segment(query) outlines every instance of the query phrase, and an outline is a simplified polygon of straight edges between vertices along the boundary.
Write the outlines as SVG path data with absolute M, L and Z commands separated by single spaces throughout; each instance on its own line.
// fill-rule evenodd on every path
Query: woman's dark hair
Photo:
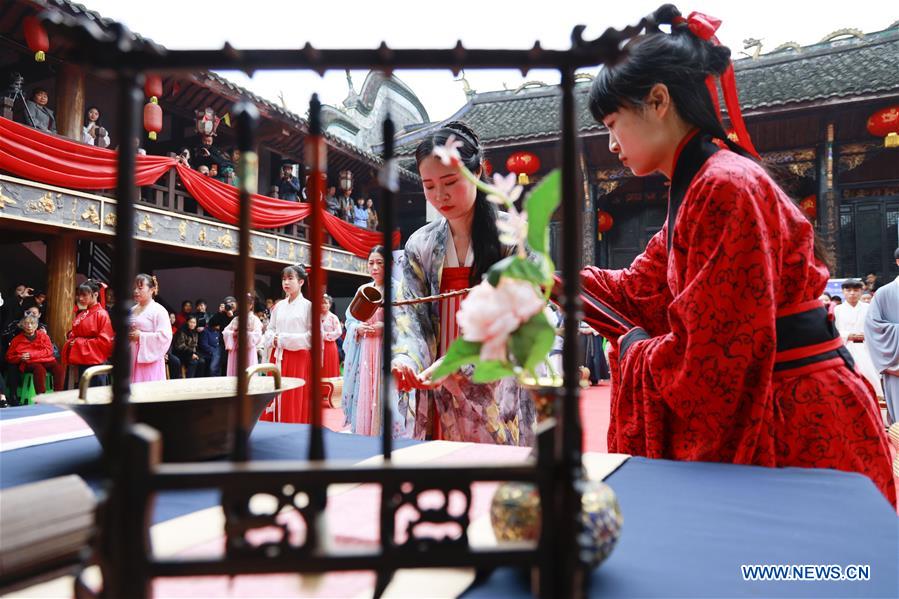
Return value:
M 602 68 L 597 75 L 590 91 L 589 106 L 591 113 L 598 122 L 623 107 L 637 108 L 644 105 L 644 101 L 654 85 L 660 83 L 665 84 L 678 115 L 685 121 L 699 129 L 700 133 L 708 135 L 726 144 L 729 149 L 754 161 L 754 157 L 741 146 L 729 139 L 714 107 L 709 90 L 705 83 L 707 76 L 724 74 L 730 63 L 731 49 L 701 39 L 692 33 L 678 9 L 673 4 L 664 4 L 646 18 L 648 33 L 635 38 L 625 45 L 617 62 Z M 815 231 L 814 248 L 816 257 L 832 270 L 834 259 Z M 661 25 L 670 25 L 670 35 L 657 29 Z
M 477 189 L 471 233 L 471 242 L 473 253 L 473 261 L 470 278 L 471 285 L 477 284 L 490 267 L 502 258 L 502 251 L 496 222 L 497 216 L 496 206 L 488 201 L 483 191 Z M 480 171 L 482 177 L 486 176 L 483 168 L 484 154 L 477 134 L 465 123 L 458 121 L 451 121 L 423 140 L 416 149 L 416 160 L 418 164 L 432 154 L 434 147 L 444 145 L 451 134 L 462 143 L 459 152 L 463 163 L 468 170 L 476 174 Z
M 724 46 L 716 46 L 693 35 L 676 6 L 665 4 L 648 17 L 651 26 L 671 25 L 671 34 L 658 31 L 639 36 L 625 46 L 618 61 L 601 69 L 593 83 L 590 94 L 589 105 L 592 115 L 598 121 L 624 107 L 640 107 L 655 84 L 665 84 L 679 116 L 702 132 L 722 141 L 733 151 L 747 157 L 751 157 L 747 151 L 728 138 L 715 109 L 705 81 L 708 75 L 722 75 L 730 63 L 730 49 Z
M 377 245 L 372 247 L 368 254 L 368 257 L 375 253 L 379 254 L 384 260 L 388 260 L 387 251 L 383 245 Z
M 98 107 L 96 106 L 90 106 L 86 109 L 85 114 L 85 123 L 89 122 L 89 120 L 88 115 L 91 110 L 96 110 L 98 113 L 98 118 L 96 122 L 99 127 L 100 123 L 100 118 L 102 117 L 102 113 Z
M 76 289 L 76 294 L 83 293 L 98 294 L 101 288 L 100 283 L 92 279 L 88 279 L 81 283 Z
M 306 270 L 303 265 L 299 264 L 295 264 L 285 267 L 282 271 L 282 278 L 286 276 L 290 273 L 293 273 L 296 278 L 305 282 L 307 279 L 307 275 Z
M 144 285 L 152 290 L 152 296 L 154 297 L 158 294 L 159 288 L 158 281 L 155 275 L 149 275 L 145 273 L 139 273 L 135 278 L 135 283 L 142 281 Z

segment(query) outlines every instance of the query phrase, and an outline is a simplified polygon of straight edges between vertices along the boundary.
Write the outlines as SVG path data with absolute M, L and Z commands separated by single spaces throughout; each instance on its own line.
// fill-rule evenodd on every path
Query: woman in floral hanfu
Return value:
M 535 421 L 533 401 L 513 377 L 485 384 L 471 382 L 472 367 L 467 367 L 441 381 L 433 382 L 429 378 L 434 365 L 460 333 L 456 317 L 463 295 L 437 301 L 406 305 L 397 309 L 392 370 L 401 396 L 395 406 L 395 431 L 398 436 L 525 446 L 533 441 Z M 455 165 L 445 163 L 433 153 L 453 136 L 463 163 L 472 172 L 481 177 L 483 154 L 476 134 L 464 123 L 451 122 L 424 140 L 417 148 L 416 155 L 426 200 L 444 216 L 416 231 L 406 243 L 403 276 L 396 296 L 401 299 L 412 299 L 468 288 L 477 284 L 492 265 L 515 251 L 515 247 L 500 243 L 496 209 L 476 186 L 461 175 Z M 414 406 L 404 392 L 419 388 Z

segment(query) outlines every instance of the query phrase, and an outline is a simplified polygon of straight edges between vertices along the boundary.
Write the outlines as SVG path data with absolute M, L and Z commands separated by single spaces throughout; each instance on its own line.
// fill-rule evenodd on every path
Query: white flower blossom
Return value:
M 462 142 L 456 140 L 455 135 L 451 134 L 447 139 L 444 145 L 434 147 L 432 153 L 436 157 L 440 159 L 445 166 L 458 166 L 461 162 L 461 156 L 458 150 L 463 146 Z
M 492 187 L 498 193 L 493 193 L 487 194 L 487 199 L 496 204 L 505 206 L 514 203 L 522 195 L 523 187 L 517 184 L 515 173 L 509 173 L 506 177 L 496 172 L 493 176 L 493 183 Z
M 545 303 L 533 285 L 525 281 L 514 279 L 502 278 L 498 286 L 494 287 L 485 281 L 474 287 L 460 306 L 457 318 L 463 337 L 466 341 L 482 343 L 480 358 L 484 360 L 493 360 L 508 361 L 507 350 L 508 337 L 518 329 L 520 325 L 542 310 Z
M 507 218 L 501 218 L 497 220 L 497 226 L 501 243 L 508 245 L 518 246 L 523 243 L 527 237 L 528 231 L 528 224 L 526 218 L 526 213 L 520 213 L 512 207 L 507 214 Z

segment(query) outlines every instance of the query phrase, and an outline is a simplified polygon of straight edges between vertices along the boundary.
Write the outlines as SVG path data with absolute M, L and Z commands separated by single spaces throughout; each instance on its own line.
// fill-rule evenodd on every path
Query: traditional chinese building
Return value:
M 0 251 L 5 259 L 0 262 L 0 290 L 6 293 L 19 282 L 47 291 L 51 299 L 49 321 L 52 338 L 60 340 L 68 330 L 76 282 L 86 276 L 106 279 L 110 267 L 116 203 L 111 190 L 80 191 L 74 187 L 52 185 L 0 166 Z M 136 227 L 140 243 L 139 270 L 159 275 L 162 302 L 175 310 L 182 299 L 206 298 L 212 311 L 233 288 L 233 260 L 237 244 L 237 229 L 207 213 L 172 168 L 154 182 L 141 188 Z M 59 135 L 80 142 L 87 107 L 97 106 L 115 149 L 121 142 L 116 135 L 116 96 L 114 83 L 68 60 L 71 49 L 61 40 L 50 39 L 44 62 L 37 62 L 26 38 L 27 21 L 48 7 L 72 15 L 86 15 L 105 32 L 119 25 L 67 0 L 7 0 L 0 15 L 0 117 L 22 120 L 24 101 L 37 86 L 48 91 Z M 303 182 L 302 160 L 309 123 L 303 118 L 209 71 L 163 77 L 159 102 L 163 116 L 161 130 L 154 141 L 143 135 L 140 146 L 150 155 L 174 155 L 199 145 L 195 112 L 209 108 L 218 121 L 214 145 L 225 153 L 236 143 L 228 112 L 236 100 L 251 100 L 262 114 L 258 140 L 260 193 L 266 194 L 277 181 L 283 160 L 300 163 L 299 178 Z M 280 297 L 280 271 L 287 263 L 308 262 L 307 225 L 302 222 L 275 229 L 255 229 L 251 243 L 256 265 L 258 293 L 264 297 Z M 345 138 L 326 132 L 329 184 L 338 185 L 339 173 L 352 172 L 353 197 L 377 197 L 377 173 L 383 162 L 377 155 Z M 329 237 L 324 253 L 329 291 L 343 304 L 367 278 L 367 262 Z M 408 232 L 424 223 L 424 204 L 415 200 L 421 186 L 415 173 L 400 169 L 399 225 Z M 365 84 L 359 106 L 367 105 L 367 91 L 380 86 Z
M 882 31 L 864 34 L 854 30 L 839 31 L 808 47 L 787 43 L 771 52 L 735 61 L 740 100 L 751 136 L 765 163 L 803 207 L 837 258 L 835 276 L 859 276 L 874 271 L 883 279 L 899 275 L 892 255 L 899 242 L 899 147 L 886 147 L 882 132 L 875 136 L 867 128 L 872 116 L 889 122 L 880 129 L 899 131 L 899 22 Z M 661 226 L 667 211 L 667 190 L 662 177 L 634 178 L 608 150 L 608 132 L 593 120 L 585 104 L 592 76 L 580 73 L 576 92 L 584 184 L 580 200 L 585 213 L 585 261 L 613 268 L 627 267 Z M 558 142 L 560 134 L 560 95 L 558 87 L 530 81 L 517 89 L 469 94 L 469 101 L 448 120 L 466 120 L 479 134 L 494 168 L 505 172 L 508 157 L 523 151 L 535 156 L 541 165 L 537 177 L 560 165 Z M 418 140 L 441 123 L 399 137 L 400 151 L 410 157 Z M 596 231 L 599 212 L 609 230 L 601 235 Z

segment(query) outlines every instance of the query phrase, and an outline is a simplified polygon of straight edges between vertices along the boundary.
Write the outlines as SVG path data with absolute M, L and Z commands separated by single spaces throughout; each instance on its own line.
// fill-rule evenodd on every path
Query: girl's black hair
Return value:
M 99 283 L 92 279 L 88 279 L 81 283 L 76 289 L 76 295 L 83 292 L 92 294 L 99 293 L 101 287 Z
M 731 49 L 701 39 L 692 33 L 676 7 L 670 3 L 661 6 L 646 19 L 648 33 L 635 38 L 624 46 L 617 61 L 601 69 L 592 84 L 589 100 L 590 111 L 598 122 L 623 107 L 635 108 L 643 106 L 652 87 L 659 83 L 666 85 L 672 102 L 678 114 L 683 120 L 699 129 L 700 133 L 721 141 L 733 152 L 755 161 L 755 157 L 728 137 L 714 107 L 709 90 L 705 83 L 707 76 L 724 74 L 730 63 Z M 817 258 L 829 268 L 833 268 L 834 260 L 816 231 L 814 237 L 814 251 Z M 657 29 L 661 25 L 670 25 L 670 35 Z M 768 172 L 776 182 L 777 177 Z
M 705 81 L 708 75 L 722 75 L 730 63 L 731 50 L 724 46 L 717 46 L 694 35 L 685 22 L 676 23 L 682 15 L 674 5 L 664 4 L 647 18 L 651 25 L 671 25 L 671 34 L 658 31 L 636 37 L 624 47 L 618 61 L 601 69 L 594 81 L 590 92 L 589 107 L 594 118 L 598 121 L 624 107 L 640 107 L 655 84 L 665 84 L 679 116 L 706 134 L 722 141 L 734 152 L 752 158 L 747 151 L 728 138 L 715 109 Z
M 502 258 L 502 250 L 496 223 L 497 215 L 496 207 L 488 201 L 485 194 L 478 188 L 476 195 L 471 234 L 471 242 L 473 253 L 473 261 L 469 284 L 477 284 L 490 267 Z M 416 149 L 416 160 L 418 164 L 431 155 L 435 146 L 444 145 L 451 134 L 463 145 L 458 149 L 463 163 L 472 173 L 481 173 L 481 178 L 486 176 L 483 168 L 484 154 L 477 134 L 465 123 L 458 121 L 451 121 L 423 140 Z
M 288 275 L 288 273 L 293 273 L 296 278 L 303 281 L 305 283 L 307 280 L 307 273 L 305 267 L 301 264 L 295 264 L 285 267 L 282 271 L 282 278 Z
M 98 117 L 97 121 L 96 121 L 99 127 L 100 121 L 102 117 L 102 113 L 98 107 L 96 106 L 89 106 L 85 111 L 85 122 L 88 122 L 87 116 L 88 114 L 91 110 L 97 110 L 99 116 Z

